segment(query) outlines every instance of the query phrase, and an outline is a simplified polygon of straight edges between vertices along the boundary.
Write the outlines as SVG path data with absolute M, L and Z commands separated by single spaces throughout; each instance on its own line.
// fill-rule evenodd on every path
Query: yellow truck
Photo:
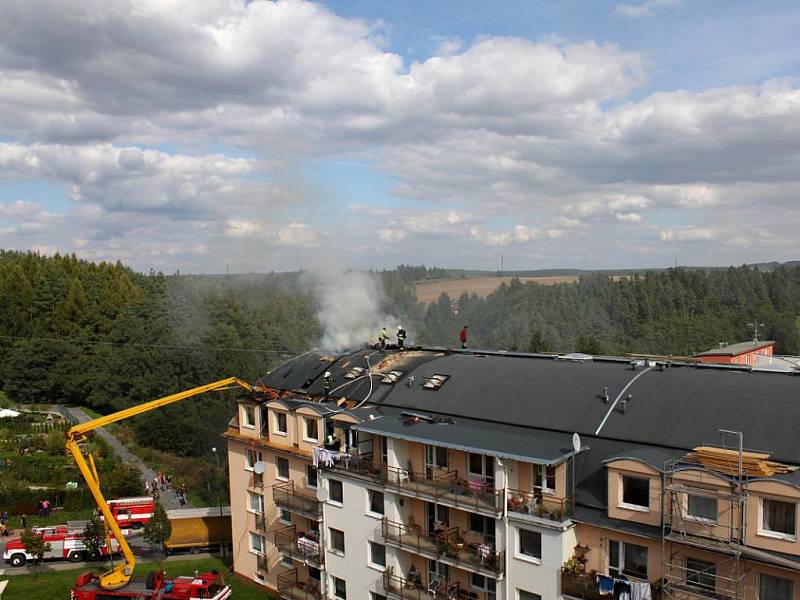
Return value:
M 167 515 L 172 527 L 172 533 L 166 544 L 167 550 L 171 552 L 189 551 L 195 554 L 204 550 L 227 548 L 232 547 L 231 520 L 231 514 L 230 507 L 214 507 L 168 510 Z

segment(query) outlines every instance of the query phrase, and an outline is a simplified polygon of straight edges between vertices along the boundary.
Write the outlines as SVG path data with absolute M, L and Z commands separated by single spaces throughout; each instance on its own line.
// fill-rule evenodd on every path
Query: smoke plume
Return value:
M 383 312 L 384 294 L 379 278 L 366 272 L 327 269 L 320 271 L 305 272 L 306 280 L 318 302 L 318 312 L 317 317 L 323 329 L 323 337 L 319 343 L 321 349 L 339 351 L 358 347 L 367 342 L 371 344 L 376 342 L 381 328 L 385 326 L 393 342 L 399 319 Z

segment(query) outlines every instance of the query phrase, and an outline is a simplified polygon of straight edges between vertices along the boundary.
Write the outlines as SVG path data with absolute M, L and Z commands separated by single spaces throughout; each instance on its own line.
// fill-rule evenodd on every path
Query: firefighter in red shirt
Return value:
M 462 329 L 460 333 L 460 337 L 461 345 L 462 349 L 467 349 L 468 347 L 468 327 L 465 325 Z

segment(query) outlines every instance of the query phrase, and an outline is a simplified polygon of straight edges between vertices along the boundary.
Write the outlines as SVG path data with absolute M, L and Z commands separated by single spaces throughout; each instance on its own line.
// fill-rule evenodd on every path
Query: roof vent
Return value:
M 366 369 L 365 367 L 353 367 L 347 371 L 344 376 L 345 379 L 353 380 L 363 375 Z
M 436 374 L 425 378 L 425 382 L 422 388 L 432 390 L 437 390 L 441 388 L 446 382 L 450 377 L 449 375 L 440 374 Z
M 601 398 L 602 398 L 604 403 L 607 404 L 609 403 L 610 399 L 608 388 L 607 386 L 604 386 L 602 391 Z
M 394 384 L 404 375 L 404 371 L 394 370 L 385 373 L 381 380 L 381 383 L 388 384 Z
M 627 397 L 621 399 L 620 404 L 620 409 L 619 409 L 622 414 L 625 414 L 627 405 L 632 399 L 632 394 L 628 394 Z

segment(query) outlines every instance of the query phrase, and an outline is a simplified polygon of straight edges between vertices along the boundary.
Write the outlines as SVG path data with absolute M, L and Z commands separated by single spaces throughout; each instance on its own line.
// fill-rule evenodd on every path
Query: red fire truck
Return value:
M 134 497 L 109 500 L 107 502 L 112 513 L 121 528 L 130 527 L 135 529 L 141 527 L 150 521 L 154 512 L 154 499 L 148 495 L 143 497 Z
M 113 600 L 118 599 L 155 600 L 194 600 L 198 599 L 225 600 L 231 598 L 232 592 L 229 586 L 225 585 L 217 571 L 199 573 L 195 572 L 195 576 L 181 576 L 168 580 L 164 571 L 153 571 L 144 579 L 133 579 L 124 587 L 116 590 L 104 589 L 99 586 L 99 576 L 93 573 L 84 573 L 78 577 L 77 584 L 71 591 L 70 600 Z
M 50 544 L 51 549 L 42 557 L 46 560 L 65 559 L 76 562 L 88 558 L 86 548 L 82 540 L 83 531 L 75 529 L 71 530 L 65 525 L 32 528 L 33 532 L 43 536 L 45 542 Z M 34 556 L 26 552 L 20 539 L 15 539 L 6 543 L 3 555 L 4 561 L 15 567 L 24 566 L 28 560 L 33 560 Z M 118 543 L 112 538 L 112 552 L 116 554 L 120 551 Z M 108 556 L 108 549 L 104 543 L 101 549 L 101 555 Z

